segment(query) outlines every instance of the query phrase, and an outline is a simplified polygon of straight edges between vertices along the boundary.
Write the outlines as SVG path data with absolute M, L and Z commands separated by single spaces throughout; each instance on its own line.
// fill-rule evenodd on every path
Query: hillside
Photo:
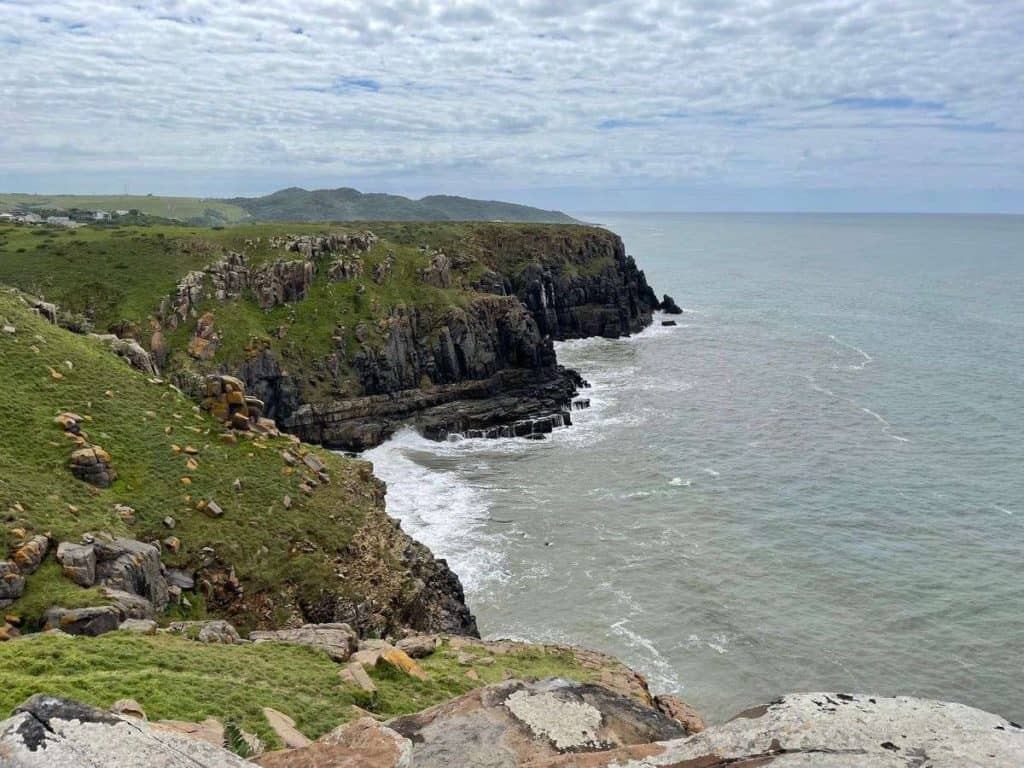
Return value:
M 507 202 L 478 200 L 454 196 L 430 196 L 415 200 L 397 195 L 361 192 L 350 188 L 307 190 L 293 187 L 258 197 L 243 197 L 223 200 L 208 198 L 171 197 L 148 195 L 52 195 L 0 194 L 0 212 L 50 212 L 75 209 L 95 211 L 137 210 L 144 214 L 205 226 L 236 224 L 246 222 L 404 221 L 502 221 L 536 223 L 574 223 L 575 219 L 565 214 Z
M 305 222 L 328 221 L 502 221 L 536 223 L 575 223 L 574 219 L 563 213 L 498 201 L 486 201 L 454 196 L 430 196 L 415 200 L 397 195 L 374 193 L 363 193 L 350 188 L 311 190 L 288 188 L 263 197 L 251 198 L 236 198 L 226 201 L 246 210 L 255 221 L 284 221 Z
M 4 382 L 0 406 L 0 509 L 7 510 L 0 531 L 0 552 L 15 552 L 34 536 L 44 535 L 54 542 L 78 542 L 84 534 L 101 532 L 145 542 L 163 542 L 162 564 L 192 573 L 209 587 L 191 596 L 192 609 L 173 609 L 192 618 L 208 614 L 235 618 L 243 628 L 306 621 L 348 621 L 363 631 L 378 633 L 406 626 L 427 630 L 475 631 L 456 578 L 422 546 L 407 538 L 384 513 L 384 489 L 367 463 L 317 451 L 326 478 L 311 478 L 303 463 L 285 460 L 310 451 L 288 438 L 229 432 L 169 384 L 132 369 L 97 340 L 60 329 L 29 309 L 20 293 L 0 291 L 0 377 Z M 3 613 L 20 616 L 23 626 L 38 627 L 47 608 L 56 605 L 75 607 L 106 602 L 95 589 L 83 589 L 61 574 L 60 565 L 47 556 Z M 85 445 L 100 446 L 117 476 L 107 488 L 78 479 L 69 468 L 73 452 Z M 68 428 L 67 413 L 75 414 L 81 430 Z

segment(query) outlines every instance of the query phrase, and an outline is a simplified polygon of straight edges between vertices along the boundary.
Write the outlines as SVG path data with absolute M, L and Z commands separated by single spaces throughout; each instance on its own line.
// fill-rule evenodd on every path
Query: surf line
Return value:
M 893 434 L 891 431 L 891 424 L 886 419 L 876 412 L 866 407 L 862 406 L 852 399 L 841 396 L 828 389 L 817 384 L 815 378 L 811 375 L 804 374 L 802 378 L 806 379 L 814 390 L 831 398 L 848 404 L 863 413 L 870 416 L 880 424 L 884 433 L 889 437 L 897 442 L 906 443 L 910 442 L 909 438 Z
M 828 337 L 832 342 L 857 353 L 862 356 L 863 360 L 859 365 L 850 365 L 849 370 L 862 370 L 873 361 L 873 357 L 861 348 L 843 341 L 833 334 L 829 334 Z

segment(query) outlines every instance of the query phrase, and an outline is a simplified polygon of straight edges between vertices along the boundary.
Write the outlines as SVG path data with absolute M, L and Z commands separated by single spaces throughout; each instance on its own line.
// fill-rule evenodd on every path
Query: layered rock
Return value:
M 513 292 L 533 314 L 541 334 L 558 340 L 596 336 L 616 338 L 638 332 L 651 323 L 653 311 L 659 308 L 660 302 L 633 258 L 627 255 L 621 238 L 610 231 L 590 228 L 571 238 L 557 229 L 533 231 L 529 242 L 525 235 L 497 230 L 490 233 L 488 246 L 494 273 L 482 280 L 480 286 L 500 293 Z

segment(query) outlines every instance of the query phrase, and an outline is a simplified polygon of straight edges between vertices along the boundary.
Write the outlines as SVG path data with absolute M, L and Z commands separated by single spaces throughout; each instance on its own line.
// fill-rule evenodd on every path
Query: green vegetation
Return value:
M 458 664 L 453 652 L 444 647 L 420 662 L 428 681 L 416 680 L 383 664 L 369 671 L 379 691 L 373 696 L 344 684 L 339 677 L 340 666 L 321 652 L 305 647 L 271 643 L 235 646 L 206 645 L 173 635 L 141 636 L 117 631 L 97 638 L 39 637 L 0 644 L 0 668 L 5 670 L 4 686 L 0 686 L 0 712 L 8 712 L 33 693 L 46 692 L 106 708 L 121 697 L 137 699 L 150 719 L 198 721 L 210 716 L 257 734 L 272 746 L 279 746 L 260 710 L 266 706 L 294 717 L 298 728 L 313 739 L 354 717 L 353 704 L 384 718 L 415 712 L 462 694 L 480 685 L 498 682 L 508 673 L 517 678 L 559 676 L 582 681 L 591 681 L 594 672 L 581 666 L 570 654 L 544 653 L 531 648 L 497 657 L 497 664 L 473 666 L 480 679 L 475 681 L 465 676 L 469 667 Z
M 53 212 L 75 209 L 94 211 L 136 210 L 143 214 L 202 225 L 231 225 L 249 221 L 276 222 L 379 221 L 498 221 L 548 223 L 574 223 L 575 219 L 563 213 L 510 203 L 440 195 L 426 197 L 416 200 L 397 195 L 361 192 L 350 188 L 307 190 L 293 187 L 260 197 L 225 199 L 155 196 L 151 195 L 52 195 L 0 194 L 0 212 Z
M 197 561 L 201 547 L 213 547 L 219 559 L 232 565 L 250 593 L 280 592 L 290 584 L 298 596 L 313 599 L 332 581 L 337 584 L 331 559 L 343 550 L 374 505 L 359 474 L 361 464 L 324 451 L 319 453 L 334 481 L 308 497 L 299 490 L 302 472 L 289 472 L 279 452 L 292 444 L 287 439 L 243 439 L 233 444 L 221 441 L 222 427 L 167 384 L 148 380 L 94 341 L 59 329 L 27 310 L 18 294 L 4 290 L 0 295 L 0 322 L 14 326 L 17 333 L 0 335 L 0 435 L 0 509 L 6 510 L 4 527 L 0 527 L 0 546 L 5 552 L 15 540 L 14 529 L 50 533 L 56 540 L 74 540 L 87 531 L 106 531 L 147 541 L 173 534 L 181 539 L 180 552 L 165 550 L 164 559 L 171 566 Z M 108 451 L 119 478 L 110 488 L 98 489 L 74 478 L 68 468 L 69 455 L 76 446 L 53 420 L 63 410 L 81 415 L 89 440 Z M 34 625 L 45 608 L 52 604 L 77 605 L 87 598 L 86 593 L 63 580 L 55 566 L 45 566 L 29 578 L 25 595 L 9 609 Z M 225 513 L 215 520 L 197 508 L 198 501 L 215 499 Z M 126 522 L 113 509 L 119 503 L 135 509 L 134 522 Z M 197 468 L 189 470 L 187 453 L 174 451 L 174 446 L 195 448 Z M 173 533 L 163 525 L 165 515 L 177 520 Z M 286 513 L 282 500 L 287 493 L 293 501 Z M 237 478 L 243 483 L 240 492 L 232 486 Z
M 430 196 L 414 200 L 402 196 L 376 193 L 363 193 L 351 188 L 308 190 L 292 187 L 259 198 L 237 198 L 226 201 L 244 209 L 257 221 L 430 221 L 499 221 L 545 223 L 575 223 L 574 219 L 564 213 L 497 201 L 486 201 L 454 196 Z
M 370 229 L 382 239 L 369 253 L 362 254 L 363 276 L 333 284 L 328 278 L 328 262 L 321 263 L 307 300 L 264 310 L 250 297 L 227 302 L 208 301 L 200 310 L 214 313 L 214 330 L 222 338 L 212 359 L 200 362 L 186 354 L 195 325 L 191 321 L 166 334 L 170 370 L 190 370 L 198 373 L 220 366 L 236 369 L 254 349 L 270 348 L 288 370 L 305 374 L 297 376 L 305 401 L 356 394 L 360 386 L 350 364 L 361 343 L 381 344 L 387 320 L 398 306 L 415 307 L 425 330 L 438 325 L 448 311 L 474 300 L 472 287 L 488 269 L 514 275 L 530 263 L 552 263 L 567 274 L 594 273 L 610 267 L 613 258 L 585 254 L 583 239 L 601 230 L 571 225 L 371 222 L 351 225 L 247 224 L 223 229 L 180 226 L 59 228 L 55 227 L 0 226 L 0 281 L 46 298 L 77 317 L 71 325 L 100 332 L 132 330 L 147 346 L 150 324 L 162 301 L 172 295 L 183 276 L 221 258 L 226 251 L 244 252 L 250 265 L 298 256 L 270 246 L 275 237 L 300 234 L 355 233 Z M 444 251 L 452 261 L 452 287 L 442 288 L 426 284 L 421 275 L 435 251 Z M 378 283 L 373 277 L 374 268 L 390 257 L 395 260 L 390 276 Z

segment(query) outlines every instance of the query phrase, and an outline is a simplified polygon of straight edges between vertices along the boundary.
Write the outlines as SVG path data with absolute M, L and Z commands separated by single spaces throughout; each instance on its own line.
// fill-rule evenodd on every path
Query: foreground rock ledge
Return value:
M 480 689 L 416 715 L 397 718 L 384 725 L 367 717 L 337 728 L 305 747 L 269 753 L 255 760 L 261 765 L 276 768 L 448 768 L 763 768 L 1007 768 L 1024 765 L 1024 730 L 1003 718 L 963 705 L 907 697 L 883 698 L 836 693 L 794 694 L 742 713 L 726 723 L 692 736 L 675 738 L 679 725 L 630 699 L 592 685 L 547 680 L 535 682 L 512 681 Z M 10 718 L 0 723 L 0 766 L 18 768 L 45 766 L 80 766 L 84 768 L 235 768 L 254 765 L 211 743 L 151 728 L 147 723 L 55 697 L 36 694 L 18 707 Z

